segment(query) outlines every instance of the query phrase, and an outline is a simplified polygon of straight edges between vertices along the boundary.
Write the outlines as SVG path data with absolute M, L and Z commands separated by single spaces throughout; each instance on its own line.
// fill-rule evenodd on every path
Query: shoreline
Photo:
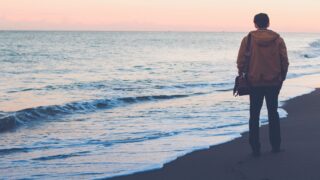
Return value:
M 251 156 L 251 150 L 248 141 L 248 132 L 243 133 L 242 136 L 231 141 L 218 145 L 211 146 L 209 149 L 198 150 L 180 157 L 175 160 L 165 164 L 162 168 L 139 172 L 133 174 L 107 178 L 105 179 L 120 180 L 146 180 L 150 179 L 155 180 L 159 179 L 164 180 L 177 180 L 181 179 L 186 180 L 199 179 L 203 180 L 208 179 L 221 179 L 225 180 L 242 179 L 250 179 L 254 180 L 259 179 L 269 180 L 280 179 L 319 179 L 320 175 L 317 168 L 320 164 L 320 156 L 316 156 L 320 149 L 320 144 L 318 145 L 316 136 L 320 136 L 320 120 L 320 115 L 320 88 L 308 94 L 289 99 L 281 108 L 285 109 L 289 115 L 285 118 L 282 118 L 281 122 L 282 138 L 282 152 L 275 154 L 271 153 L 268 136 L 268 125 L 265 125 L 260 128 L 260 137 L 262 145 L 262 155 L 258 159 Z

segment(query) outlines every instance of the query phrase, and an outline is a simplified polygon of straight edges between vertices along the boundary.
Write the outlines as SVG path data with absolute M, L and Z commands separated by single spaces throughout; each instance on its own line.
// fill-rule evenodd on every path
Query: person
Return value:
M 250 108 L 249 131 L 249 140 L 252 150 L 253 156 L 260 156 L 261 148 L 259 137 L 259 118 L 264 99 L 265 97 L 268 112 L 269 130 L 269 137 L 271 146 L 274 153 L 280 152 L 281 137 L 279 115 L 277 111 L 278 105 L 278 96 L 283 82 L 286 78 L 289 64 L 285 42 L 278 33 L 268 29 L 270 24 L 268 15 L 264 13 L 260 13 L 254 16 L 254 23 L 256 30 L 251 32 L 242 40 L 237 59 L 237 66 L 239 75 L 243 75 L 245 73 L 246 65 L 246 59 L 245 61 L 247 43 L 249 46 L 249 51 L 250 55 L 246 77 L 247 77 L 251 87 L 249 96 L 250 98 Z

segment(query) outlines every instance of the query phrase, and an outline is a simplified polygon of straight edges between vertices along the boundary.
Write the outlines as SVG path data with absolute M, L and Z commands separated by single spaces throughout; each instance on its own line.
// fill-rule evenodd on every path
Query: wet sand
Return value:
M 251 156 L 251 150 L 248 143 L 248 133 L 244 133 L 242 137 L 226 143 L 217 146 L 213 146 L 209 149 L 197 151 L 181 157 L 176 160 L 164 165 L 164 167 L 160 169 L 143 172 L 131 175 L 113 178 L 115 180 L 319 180 L 320 178 L 320 117 L 320 89 L 317 90 L 307 95 L 304 95 L 287 101 L 283 107 L 288 113 L 288 117 L 281 120 L 282 142 L 282 152 L 275 154 L 271 152 L 271 148 L 268 137 L 268 125 L 261 127 L 260 132 L 260 137 L 262 145 L 262 155 L 257 158 Z

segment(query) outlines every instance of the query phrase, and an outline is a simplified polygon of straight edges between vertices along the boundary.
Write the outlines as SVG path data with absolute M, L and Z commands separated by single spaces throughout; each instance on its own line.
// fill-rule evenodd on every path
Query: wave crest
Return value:
M 310 43 L 310 47 L 315 48 L 320 48 L 320 39 L 317 40 Z
M 188 97 L 194 95 L 200 95 L 204 93 L 196 93 L 194 94 L 190 94 L 182 95 L 184 94 L 172 95 L 162 95 L 146 96 L 128 97 L 118 98 L 113 100 L 107 99 L 100 99 L 85 101 L 73 102 L 62 105 L 41 106 L 37 107 L 24 109 L 15 112 L 5 113 L 7 114 L 0 117 L 0 132 L 7 131 L 12 129 L 22 124 L 24 124 L 30 121 L 38 120 L 42 120 L 56 118 L 60 116 L 82 112 L 92 112 L 100 109 L 104 109 L 111 108 L 124 105 L 149 101 L 160 100 L 165 100 Z

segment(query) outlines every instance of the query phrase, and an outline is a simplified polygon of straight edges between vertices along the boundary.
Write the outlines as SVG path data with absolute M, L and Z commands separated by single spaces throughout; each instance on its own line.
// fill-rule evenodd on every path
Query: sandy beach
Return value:
M 320 174 L 319 170 L 320 164 L 320 144 L 318 138 L 320 134 L 320 89 L 315 90 L 317 91 L 287 101 L 283 107 L 288 113 L 288 117 L 281 120 L 282 140 L 282 152 L 275 154 L 271 152 L 268 136 L 268 125 L 262 127 L 260 131 L 260 135 L 262 146 L 262 153 L 261 157 L 255 158 L 250 155 L 251 151 L 248 142 L 248 133 L 244 133 L 242 137 L 218 146 L 214 146 L 206 150 L 202 150 L 191 153 L 165 165 L 162 169 L 154 170 L 121 177 L 111 178 L 114 180 L 211 180 L 215 179 L 220 180 L 300 180 L 320 180 Z

